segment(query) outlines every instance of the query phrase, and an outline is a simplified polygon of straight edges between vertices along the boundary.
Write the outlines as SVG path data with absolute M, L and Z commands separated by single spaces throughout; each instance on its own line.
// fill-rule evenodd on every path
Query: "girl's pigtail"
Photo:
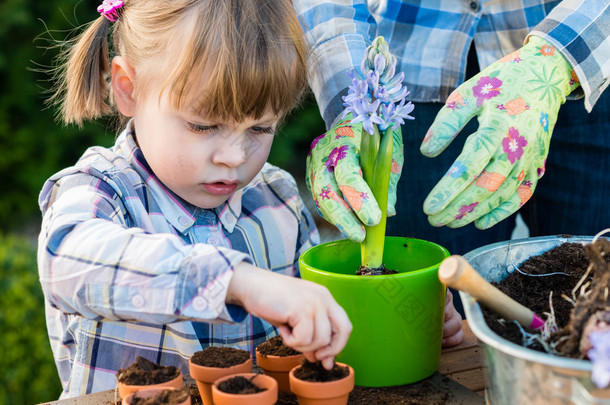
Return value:
M 110 65 L 107 35 L 110 23 L 104 16 L 100 16 L 88 26 L 86 30 L 73 40 L 68 41 L 68 46 L 60 56 L 60 62 L 55 77 L 57 79 L 53 95 L 49 101 L 60 106 L 59 112 L 60 118 L 67 124 L 74 123 L 81 125 L 85 119 L 94 119 L 110 113 L 112 109 L 109 102 L 110 88 L 108 79 L 110 75 Z

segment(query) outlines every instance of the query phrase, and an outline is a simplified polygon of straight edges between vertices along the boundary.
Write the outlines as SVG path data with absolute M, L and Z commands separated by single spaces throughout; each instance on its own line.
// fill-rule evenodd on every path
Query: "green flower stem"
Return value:
M 370 135 L 363 128 L 362 131 L 361 140 L 360 161 L 363 177 L 371 189 L 374 182 L 375 165 L 380 144 L 380 135 L 376 125 L 374 125 L 374 134 Z
M 365 226 L 366 233 L 365 239 L 361 244 L 361 264 L 370 268 L 377 268 L 381 266 L 383 257 L 387 212 L 388 193 L 389 187 L 391 169 L 393 145 L 392 129 L 390 127 L 384 134 L 379 143 L 380 134 L 375 124 L 373 137 L 363 133 L 361 145 L 361 164 L 364 178 L 371 188 L 373 195 L 377 202 L 381 211 L 381 218 L 378 224 L 373 226 Z M 376 159 L 370 157 L 373 150 L 376 155 Z

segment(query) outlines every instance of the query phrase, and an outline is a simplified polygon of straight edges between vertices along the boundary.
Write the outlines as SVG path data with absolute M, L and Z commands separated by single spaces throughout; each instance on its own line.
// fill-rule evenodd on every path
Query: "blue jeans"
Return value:
M 532 198 L 519 210 L 530 231 L 530 236 L 552 235 L 557 234 L 592 235 L 610 226 L 610 91 L 606 91 L 598 101 L 590 114 L 585 111 L 583 100 L 567 101 L 561 108 L 551 140 L 545 175 L 540 179 Z M 510 239 L 515 223 L 515 214 L 487 230 L 481 231 L 472 224 L 455 229 L 445 227 L 437 228 L 430 225 L 423 211 L 423 203 L 427 195 L 449 168 L 461 151 L 466 137 L 477 130 L 477 122 L 474 118 L 443 153 L 434 159 L 422 155 L 419 150 L 422 139 L 442 106 L 437 103 L 416 103 L 413 114 L 415 121 L 407 121 L 402 128 L 405 151 L 405 162 L 397 192 L 397 215 L 387 219 L 387 235 L 415 237 L 435 242 L 445 247 L 453 254 L 463 254 L 483 245 Z

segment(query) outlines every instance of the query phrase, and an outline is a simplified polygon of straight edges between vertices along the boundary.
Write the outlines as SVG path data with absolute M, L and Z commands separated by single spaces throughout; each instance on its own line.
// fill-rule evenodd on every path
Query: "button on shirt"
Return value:
M 519 0 L 443 0 L 433 1 L 407 0 L 292 0 L 312 47 L 314 63 L 310 66 L 310 83 L 328 127 L 343 110 L 342 96 L 346 95 L 350 80 L 346 73 L 353 67 L 359 67 L 366 48 L 376 36 L 384 36 L 392 52 L 398 59 L 397 70 L 405 73 L 405 83 L 410 91 L 408 99 L 415 102 L 444 102 L 452 91 L 464 81 L 468 50 L 473 40 L 480 67 L 484 68 L 522 46 L 528 33 L 539 36 L 551 43 L 563 54 L 574 69 L 581 85 L 579 91 L 585 94 L 585 106 L 589 111 L 608 84 L 607 79 L 610 75 L 609 29 L 610 25 L 610 2 L 595 0 L 533 0 L 526 2 Z
M 226 291 L 235 265 L 243 261 L 289 276 L 299 276 L 298 259 L 300 254 L 319 240 L 313 219 L 298 194 L 296 183 L 290 175 L 267 163 L 250 184 L 232 195 L 227 202 L 213 210 L 200 209 L 187 203 L 167 189 L 152 173 L 130 131 L 124 131 L 111 149 L 95 147 L 89 149 L 75 166 L 61 171 L 46 182 L 40 196 L 40 205 L 44 216 L 38 252 L 40 278 L 45 296 L 48 332 L 63 388 L 62 398 L 115 388 L 117 369 L 127 367 L 140 355 L 160 364 L 178 366 L 187 375 L 189 356 L 209 345 L 232 346 L 253 352 L 258 344 L 277 334 L 276 329 L 263 320 L 249 315 L 241 307 L 225 304 Z

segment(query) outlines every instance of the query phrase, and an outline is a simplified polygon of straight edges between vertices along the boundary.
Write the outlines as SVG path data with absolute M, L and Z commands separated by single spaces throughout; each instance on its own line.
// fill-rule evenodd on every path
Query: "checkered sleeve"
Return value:
M 48 181 L 41 195 L 41 204 L 44 214 L 38 252 L 40 279 L 45 296 L 51 305 L 65 313 L 76 314 L 95 320 L 132 321 L 165 324 L 189 319 L 209 322 L 220 321 L 240 322 L 246 315 L 243 309 L 225 304 L 225 296 L 236 264 L 249 260 L 246 254 L 229 249 L 205 244 L 187 244 L 177 235 L 169 233 L 149 233 L 140 228 L 127 226 L 130 220 L 123 201 L 130 198 L 124 195 L 109 183 L 89 173 L 76 172 L 72 174 L 64 172 L 60 182 Z
M 374 38 L 376 30 L 376 24 L 369 12 L 365 1 L 359 0 L 344 0 L 331 2 L 319 0 L 292 0 L 305 33 L 312 47 L 310 55 L 309 68 L 309 80 L 310 86 L 317 100 L 323 118 L 328 128 L 343 109 L 342 96 L 346 95 L 350 82 L 346 72 L 359 65 L 366 49 Z
M 609 84 L 610 70 L 610 2 L 595 0 L 565 0 L 558 5 L 551 12 L 530 34 L 542 37 L 559 49 L 572 66 L 580 82 L 580 88 L 585 97 L 585 106 L 588 111 L 592 109 L 597 100 Z
M 320 243 L 320 237 L 313 217 L 307 208 L 303 200 L 299 197 L 300 214 L 299 227 L 299 233 L 294 260 L 293 271 L 293 276 L 300 277 L 299 260 L 301 254 L 311 247 Z

